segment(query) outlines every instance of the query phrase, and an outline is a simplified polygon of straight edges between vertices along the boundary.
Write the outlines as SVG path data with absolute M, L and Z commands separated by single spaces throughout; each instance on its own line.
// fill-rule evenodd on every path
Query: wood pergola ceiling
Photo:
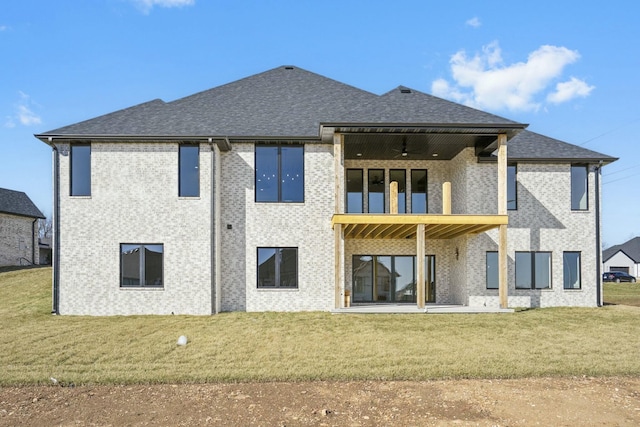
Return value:
M 508 215 L 462 215 L 422 214 L 335 214 L 332 218 L 332 227 L 337 224 L 342 224 L 344 231 L 344 238 L 349 239 L 411 239 L 416 237 L 417 224 L 425 224 L 425 239 L 450 239 L 469 234 L 478 234 L 508 223 Z

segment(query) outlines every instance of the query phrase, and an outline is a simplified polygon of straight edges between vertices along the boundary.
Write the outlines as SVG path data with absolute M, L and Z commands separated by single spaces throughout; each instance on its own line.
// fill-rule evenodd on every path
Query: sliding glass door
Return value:
M 416 256 L 410 256 L 354 255 L 352 267 L 353 274 L 352 289 L 352 298 L 354 303 L 364 302 L 417 303 L 416 279 L 417 275 L 416 268 Z M 425 260 L 425 302 L 435 302 L 435 255 L 426 255 Z

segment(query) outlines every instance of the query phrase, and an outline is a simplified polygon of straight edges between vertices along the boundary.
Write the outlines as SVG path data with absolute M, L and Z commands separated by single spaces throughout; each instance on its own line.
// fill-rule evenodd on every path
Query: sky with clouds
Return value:
M 603 170 L 603 233 L 605 245 L 621 243 L 640 234 L 640 154 L 635 130 L 640 118 L 636 100 L 640 97 L 640 30 L 635 21 L 640 3 L 613 0 L 606 9 L 586 2 L 577 9 L 573 3 L 541 0 L 534 7 L 516 2 L 458 0 L 450 3 L 418 0 L 321 1 L 173 0 L 68 0 L 61 3 L 42 0 L 24 0 L 4 4 L 0 16 L 0 46 L 3 53 L 0 71 L 0 187 L 25 191 L 47 216 L 51 213 L 51 150 L 32 135 L 158 98 L 168 101 L 289 63 L 380 95 L 400 84 L 530 125 L 528 129 L 621 159 Z

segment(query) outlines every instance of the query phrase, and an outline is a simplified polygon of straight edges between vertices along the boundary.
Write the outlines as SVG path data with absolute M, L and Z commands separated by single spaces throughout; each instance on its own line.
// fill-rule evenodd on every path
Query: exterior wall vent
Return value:
M 411 93 L 411 90 L 409 89 L 401 89 L 401 91 L 400 89 L 401 93 Z
M 292 70 L 295 68 L 291 66 L 286 66 L 285 69 L 288 70 Z

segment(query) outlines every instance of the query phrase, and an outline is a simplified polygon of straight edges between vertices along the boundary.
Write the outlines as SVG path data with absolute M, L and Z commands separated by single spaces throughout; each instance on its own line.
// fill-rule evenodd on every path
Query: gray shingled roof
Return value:
M 27 195 L 23 192 L 0 188 L 0 213 L 5 213 L 34 218 L 45 218 L 44 216 Z
M 319 138 L 320 125 L 405 125 L 421 126 L 444 125 L 465 127 L 472 131 L 474 127 L 519 130 L 527 126 L 501 117 L 401 86 L 380 96 L 296 67 L 283 66 L 170 102 L 158 99 L 35 136 L 45 141 L 49 137 L 78 139 L 109 138 L 149 138 L 178 139 L 218 137 L 257 139 L 262 138 Z M 511 161 L 534 160 L 552 161 L 613 162 L 615 158 L 531 132 L 523 131 L 509 142 L 508 155 Z
M 366 123 L 426 124 L 431 123 L 506 125 L 511 126 L 519 124 L 510 120 L 412 90 L 407 91 L 402 87 L 380 96 L 296 67 L 283 66 L 180 99 L 166 103 L 161 100 L 155 100 L 82 122 L 37 135 L 42 140 L 48 136 L 68 136 L 72 137 L 91 136 L 151 136 L 176 137 L 199 136 L 256 137 L 318 137 L 321 124 Z
M 617 158 L 609 156 L 571 144 L 526 130 L 521 132 L 509 141 L 507 152 L 510 161 L 528 160 L 549 161 L 562 161 L 583 162 L 587 163 L 594 162 L 601 160 L 606 163 L 614 162 Z
M 603 257 L 604 263 L 618 252 L 621 251 L 623 252 L 636 263 L 640 263 L 640 237 L 636 237 L 622 244 L 613 246 L 603 251 Z

